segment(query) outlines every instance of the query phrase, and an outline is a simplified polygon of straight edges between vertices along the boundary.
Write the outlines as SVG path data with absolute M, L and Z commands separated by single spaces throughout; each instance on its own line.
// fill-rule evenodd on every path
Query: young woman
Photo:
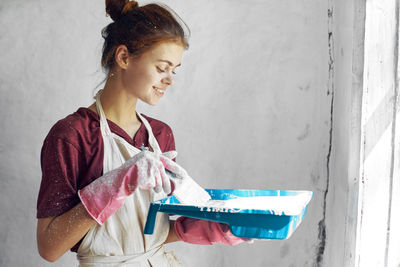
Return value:
M 104 88 L 97 93 L 95 103 L 87 108 L 80 108 L 74 113 L 59 121 L 52 127 L 43 144 L 41 157 L 42 179 L 37 206 L 37 237 L 39 254 L 46 260 L 55 261 L 69 250 L 76 252 L 81 266 L 181 266 L 174 255 L 164 251 L 164 243 L 181 240 L 185 242 L 197 244 L 210 244 L 217 243 L 233 245 L 246 241 L 232 235 L 227 225 L 184 217 L 170 222 L 168 216 L 158 214 L 154 235 L 142 235 L 150 202 L 167 196 L 173 187 L 166 173 L 166 168 L 180 179 L 187 177 L 186 171 L 174 161 L 176 154 L 173 134 L 169 126 L 162 122 L 135 112 L 138 99 L 151 105 L 156 105 L 173 82 L 174 71 L 180 64 L 183 52 L 188 48 L 188 41 L 183 28 L 184 23 L 167 7 L 155 4 L 150 4 L 139 7 L 136 1 L 106 0 L 106 11 L 113 20 L 103 31 L 104 42 L 102 60 L 102 65 L 108 74 Z

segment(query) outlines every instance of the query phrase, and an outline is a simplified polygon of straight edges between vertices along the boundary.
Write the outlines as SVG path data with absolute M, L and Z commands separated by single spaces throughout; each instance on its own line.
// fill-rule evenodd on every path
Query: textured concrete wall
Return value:
M 333 58 L 330 79 L 331 88 L 333 96 L 332 121 L 332 152 L 329 167 L 329 182 L 327 198 L 326 223 L 326 247 L 323 260 L 318 266 L 354 266 L 354 259 L 356 238 L 357 220 L 359 171 L 360 167 L 361 117 L 361 104 L 363 87 L 364 53 L 364 43 L 365 1 L 361 0 L 350 1 L 344 0 L 338 0 L 331 4 L 332 16 L 332 37 L 330 42 Z
M 315 196 L 310 205 L 308 214 L 300 227 L 288 241 L 258 242 L 231 247 L 178 244 L 169 245 L 187 266 L 313 266 L 324 238 L 320 236 L 319 222 L 323 220 L 330 150 L 331 111 L 332 99 L 329 68 L 330 64 L 328 10 L 332 2 L 305 0 L 300 2 L 251 0 L 247 1 L 164 1 L 178 12 L 192 30 L 191 47 L 185 54 L 174 85 L 157 108 L 140 105 L 139 110 L 166 122 L 173 128 L 179 153 L 178 161 L 204 186 L 209 188 L 304 189 L 314 191 Z M 99 65 L 102 42 L 100 31 L 110 20 L 104 16 L 103 1 L 7 1 L 0 2 L 0 43 L 2 63 L 0 67 L 0 109 L 2 122 L 0 156 L 1 181 L 0 194 L 2 212 L 0 227 L 0 265 L 5 266 L 48 266 L 37 254 L 35 240 L 36 214 L 36 201 L 40 180 L 39 154 L 43 140 L 53 123 L 80 107 L 91 104 L 95 86 L 104 78 Z M 70 266 L 76 263 L 75 256 L 68 252 L 56 266 Z

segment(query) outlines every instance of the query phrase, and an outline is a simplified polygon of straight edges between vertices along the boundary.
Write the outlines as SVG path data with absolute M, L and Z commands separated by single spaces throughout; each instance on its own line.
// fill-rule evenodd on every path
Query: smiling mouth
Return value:
M 154 87 L 152 88 L 154 89 L 158 92 L 164 94 L 165 92 L 165 90 Z

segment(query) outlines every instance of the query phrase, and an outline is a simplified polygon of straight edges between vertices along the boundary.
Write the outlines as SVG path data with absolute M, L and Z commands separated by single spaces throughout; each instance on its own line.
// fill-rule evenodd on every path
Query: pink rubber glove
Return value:
M 118 168 L 109 172 L 98 178 L 82 189 L 77 192 L 82 203 L 90 215 L 101 225 L 122 206 L 126 198 L 135 191 L 138 186 L 141 189 L 148 190 L 152 189 L 156 192 L 163 190 L 167 194 L 171 192 L 171 182 L 165 171 L 166 167 L 175 173 L 182 173 L 181 167 L 171 160 L 176 156 L 176 152 L 169 152 L 162 154 L 146 151 L 142 151 L 131 158 Z
M 252 242 L 252 240 L 238 237 L 234 236 L 231 232 L 228 225 L 226 224 L 211 221 L 203 220 L 187 217 L 182 216 L 177 219 L 174 224 L 175 229 L 176 233 L 181 240 L 187 243 L 196 244 L 207 245 L 211 245 L 215 243 L 220 244 L 229 245 L 233 246 L 245 242 Z

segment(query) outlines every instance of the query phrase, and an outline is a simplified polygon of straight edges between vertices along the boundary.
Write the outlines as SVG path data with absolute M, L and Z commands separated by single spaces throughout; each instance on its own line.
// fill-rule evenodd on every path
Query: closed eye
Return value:
M 157 67 L 157 70 L 162 73 L 165 73 L 167 71 L 165 70 L 164 70 L 159 67 Z M 176 75 L 176 72 L 174 71 L 172 71 L 172 74 Z
M 157 67 L 157 70 L 160 72 L 165 73 L 167 71 L 160 69 L 162 68 Z

